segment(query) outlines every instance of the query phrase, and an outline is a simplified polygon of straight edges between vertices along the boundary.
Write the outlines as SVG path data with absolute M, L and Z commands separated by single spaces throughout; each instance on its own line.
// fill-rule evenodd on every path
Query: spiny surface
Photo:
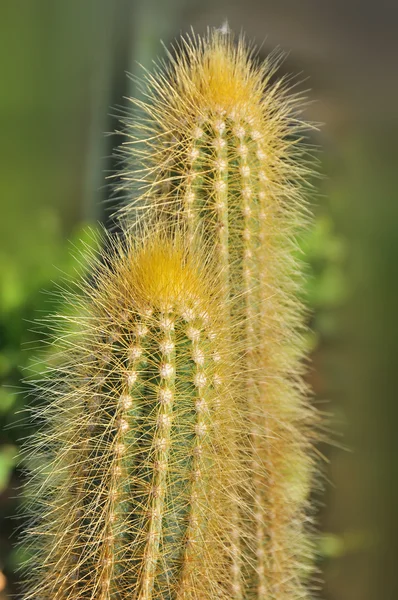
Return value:
M 43 412 L 44 427 L 26 450 L 40 464 L 31 483 L 32 509 L 36 522 L 29 531 L 35 561 L 28 569 L 30 580 L 24 600 L 159 600 L 231 598 L 228 570 L 232 560 L 232 530 L 229 519 L 236 468 L 233 455 L 234 401 L 230 388 L 232 382 L 224 328 L 218 313 L 219 287 L 200 254 L 194 257 L 179 242 L 160 235 L 139 243 L 117 244 L 92 267 L 92 274 L 81 295 L 68 300 L 79 307 L 75 316 L 69 316 L 69 332 L 62 326 L 56 368 L 42 390 L 49 401 Z
M 183 225 L 189 243 L 196 248 L 203 239 L 216 248 L 226 317 L 236 324 L 229 331 L 231 346 L 240 339 L 242 351 L 236 353 L 240 368 L 241 462 L 242 484 L 231 519 L 235 523 L 234 558 L 231 567 L 233 599 L 293 600 L 307 597 L 307 581 L 312 563 L 312 543 L 307 531 L 310 521 L 309 494 L 315 466 L 313 445 L 317 418 L 307 399 L 307 392 L 302 377 L 304 311 L 299 301 L 300 273 L 295 258 L 295 235 L 306 223 L 307 217 L 302 187 L 310 172 L 307 149 L 300 141 L 306 126 L 299 118 L 301 97 L 289 93 L 287 81 L 273 81 L 278 60 L 274 57 L 262 64 L 258 63 L 241 38 L 235 46 L 231 35 L 215 30 L 204 37 L 186 37 L 154 74 L 146 73 L 142 88 L 145 100 L 132 100 L 138 112 L 125 121 L 127 137 L 122 149 L 125 165 L 119 189 L 129 192 L 129 200 L 121 214 L 132 226 L 141 219 L 160 221 L 166 228 Z

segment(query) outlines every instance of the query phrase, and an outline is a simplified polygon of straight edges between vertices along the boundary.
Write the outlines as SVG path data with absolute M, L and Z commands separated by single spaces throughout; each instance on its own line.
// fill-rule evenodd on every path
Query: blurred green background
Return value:
M 2 0 L 0 7 L 0 196 L 1 206 L 0 229 L 0 375 L 2 382 L 0 393 L 0 600 L 18 596 L 16 569 L 24 554 L 16 549 L 17 529 L 25 524 L 17 515 L 24 469 L 18 456 L 19 441 L 32 430 L 19 413 L 28 400 L 22 377 L 43 370 L 37 354 L 49 335 L 33 321 L 59 309 L 61 301 L 51 294 L 66 275 L 76 278 L 84 267 L 84 254 L 94 241 L 99 221 L 107 224 L 112 204 L 106 177 L 116 167 L 111 153 L 121 139 L 107 134 L 119 126 L 113 114 L 126 104 L 125 97 L 137 93 L 126 72 L 139 73 L 137 62 L 150 67 L 152 60 L 163 53 L 160 38 L 167 44 L 192 25 L 199 33 L 228 19 L 232 30 L 243 31 L 260 45 L 262 56 L 278 45 L 288 53 L 281 72 L 303 73 L 311 102 L 306 111 L 307 118 L 325 123 L 311 141 L 321 147 L 321 174 L 314 200 L 315 225 L 300 241 L 309 272 L 306 296 L 312 310 L 311 327 L 312 364 L 309 376 L 319 406 L 330 413 L 335 444 L 321 448 L 328 458 L 325 489 L 319 511 L 319 564 L 324 582 L 320 584 L 319 597 L 325 600 L 392 600 L 398 598 L 398 581 L 395 564 L 398 558 L 398 453 L 396 383 L 398 345 L 397 292 L 398 235 L 397 160 L 397 4 L 385 1 L 327 0 L 244 0 L 145 0 Z

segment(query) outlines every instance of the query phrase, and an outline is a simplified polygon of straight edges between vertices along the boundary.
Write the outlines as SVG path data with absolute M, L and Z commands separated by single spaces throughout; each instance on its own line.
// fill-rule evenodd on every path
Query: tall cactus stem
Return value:
M 242 427 L 239 449 L 242 483 L 231 521 L 234 559 L 231 564 L 234 600 L 296 600 L 308 597 L 307 574 L 310 570 L 312 541 L 307 532 L 310 488 L 315 466 L 313 444 L 316 437 L 316 417 L 307 399 L 303 377 L 303 308 L 299 300 L 300 272 L 294 258 L 297 233 L 306 225 L 308 214 L 303 196 L 303 187 L 312 171 L 308 150 L 302 142 L 303 133 L 309 126 L 300 119 L 300 95 L 289 92 L 287 81 L 273 79 L 279 60 L 274 54 L 261 65 L 241 37 L 235 46 L 232 34 L 224 30 L 209 30 L 206 37 L 187 36 L 154 74 L 146 73 L 147 101 L 133 101 L 138 113 L 127 124 L 128 139 L 121 150 L 126 164 L 119 188 L 128 192 L 129 201 L 120 213 L 125 222 L 135 224 L 139 217 L 161 223 L 167 227 L 184 226 L 190 245 L 195 248 L 204 243 L 215 248 L 223 296 L 228 307 L 225 317 L 230 322 L 231 340 L 241 340 L 234 359 L 239 371 L 240 412 Z M 135 177 L 131 167 L 139 162 L 139 192 L 137 202 L 131 202 L 131 190 Z

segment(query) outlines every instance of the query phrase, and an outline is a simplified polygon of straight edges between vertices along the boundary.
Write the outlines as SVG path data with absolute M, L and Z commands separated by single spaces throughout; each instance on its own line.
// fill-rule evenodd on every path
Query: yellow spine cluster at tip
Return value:
M 135 117 L 126 121 L 127 138 L 121 149 L 126 164 L 119 187 L 128 191 L 129 201 L 121 212 L 125 222 L 134 225 L 142 219 L 159 224 L 169 230 L 182 226 L 188 243 L 194 248 L 205 245 L 216 249 L 224 317 L 230 324 L 227 336 L 231 347 L 241 341 L 234 358 L 239 372 L 240 414 L 241 431 L 239 453 L 242 484 L 231 515 L 232 547 L 231 575 L 233 599 L 296 600 L 308 597 L 308 581 L 312 566 L 309 494 L 314 472 L 314 445 L 317 418 L 309 402 L 302 376 L 304 310 L 299 300 L 300 274 L 295 258 L 295 235 L 306 223 L 308 215 L 303 196 L 303 185 L 311 172 L 308 150 L 301 140 L 307 125 L 300 120 L 300 97 L 290 92 L 285 80 L 273 81 L 279 58 L 273 57 L 261 65 L 241 37 L 235 45 L 231 33 L 213 29 L 204 37 L 186 37 L 156 72 L 145 74 L 145 100 L 132 100 L 137 110 Z
M 45 458 L 46 468 L 38 467 L 31 485 L 33 524 L 29 532 L 35 562 L 29 564 L 26 600 L 161 600 L 231 598 L 231 588 L 228 574 L 232 543 L 229 524 L 237 468 L 234 447 L 236 412 L 233 377 L 223 321 L 219 314 L 220 286 L 209 265 L 210 257 L 191 253 L 181 238 L 154 233 L 143 235 L 141 241 L 114 242 L 94 262 L 82 294 L 68 299 L 77 308 L 75 316 L 69 316 L 69 335 L 63 324 L 53 376 L 47 379 L 40 392 L 51 400 L 44 410 L 45 425 L 26 449 L 39 466 Z

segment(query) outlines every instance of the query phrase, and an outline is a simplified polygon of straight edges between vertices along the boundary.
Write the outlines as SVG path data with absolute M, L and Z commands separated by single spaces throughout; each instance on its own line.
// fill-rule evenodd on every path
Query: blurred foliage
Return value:
M 0 251 L 1 298 L 0 327 L 0 497 L 0 518 L 3 522 L 1 530 L 10 536 L 15 525 L 9 518 L 15 516 L 15 507 L 8 495 L 15 493 L 15 485 L 19 485 L 21 475 L 14 471 L 18 466 L 18 446 L 22 438 L 32 432 L 32 426 L 22 414 L 28 398 L 28 378 L 39 374 L 44 367 L 43 349 L 50 338 L 50 330 L 40 322 L 40 326 L 36 321 L 58 311 L 62 312 L 63 297 L 59 290 L 66 282 L 77 281 L 85 271 L 90 250 L 98 246 L 98 230 L 91 227 L 79 225 L 72 234 L 70 242 L 66 242 L 58 214 L 48 208 L 37 212 L 35 222 L 31 222 L 32 237 L 27 236 L 19 240 L 17 251 L 10 253 Z M 0 538 L 0 560 L 11 575 L 22 558 L 21 549 L 11 551 L 7 541 Z M 14 472 L 17 478 L 10 487 L 10 480 Z M 51 352 L 51 344 L 46 352 Z M 37 360 L 38 353 L 42 358 Z
M 25 368 L 33 369 L 32 356 L 34 356 L 38 341 L 44 343 L 49 333 L 41 324 L 39 332 L 34 326 L 34 321 L 58 310 L 63 301 L 62 295 L 55 293 L 61 281 L 80 277 L 85 268 L 85 259 L 90 249 L 97 244 L 97 234 L 94 228 L 79 226 L 74 233 L 70 243 L 66 243 L 55 213 L 48 210 L 38 215 L 37 223 L 31 225 L 35 233 L 36 245 L 29 239 L 24 238 L 19 245 L 17 252 L 10 256 L 0 251 L 1 291 L 1 318 L 0 375 L 2 383 L 0 399 L 0 416 L 5 425 L 13 426 L 17 409 L 25 403 L 20 387 Z M 6 434 L 8 438 L 15 439 L 15 432 L 11 427 Z M 12 467 L 8 449 L 3 459 Z M 34 368 L 36 372 L 40 368 L 37 363 Z M 75 251 L 71 253 L 71 244 Z
M 311 228 L 300 237 L 299 244 L 301 252 L 297 257 L 303 261 L 304 270 L 306 274 L 304 293 L 305 304 L 309 307 L 311 314 L 311 326 L 314 348 L 318 342 L 320 337 L 327 337 L 333 335 L 336 327 L 334 310 L 343 304 L 348 294 L 348 284 L 344 272 L 344 268 L 346 256 L 346 248 L 343 238 L 337 234 L 333 220 L 330 214 L 320 213 L 315 219 Z

